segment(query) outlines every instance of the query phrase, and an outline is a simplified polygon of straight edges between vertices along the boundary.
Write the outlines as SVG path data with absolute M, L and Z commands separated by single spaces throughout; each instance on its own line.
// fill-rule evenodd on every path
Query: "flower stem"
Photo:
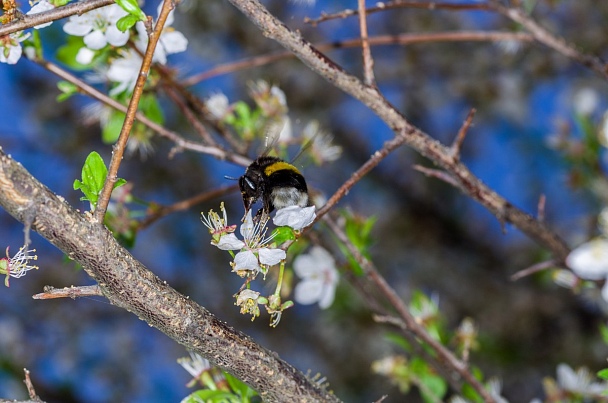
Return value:
M 285 262 L 283 259 L 280 264 L 279 273 L 277 282 L 277 286 L 274 295 L 277 297 L 279 297 L 282 284 L 285 266 Z

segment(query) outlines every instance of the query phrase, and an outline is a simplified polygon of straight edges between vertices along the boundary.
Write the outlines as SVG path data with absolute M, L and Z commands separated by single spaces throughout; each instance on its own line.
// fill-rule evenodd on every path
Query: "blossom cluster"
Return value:
M 226 211 L 222 202 L 220 207 L 221 215 L 212 210 L 206 215 L 202 215 L 202 220 L 212 236 L 211 244 L 223 250 L 231 251 L 234 259 L 231 263 L 232 271 L 247 281 L 236 295 L 236 305 L 240 307 L 241 313 L 252 315 L 252 320 L 261 314 L 259 305 L 264 305 L 266 309 L 273 317 L 271 325 L 276 326 L 281 316 L 282 311 L 294 305 L 291 301 L 282 302 L 280 292 L 286 254 L 274 241 L 278 233 L 276 229 L 271 235 L 267 235 L 268 228 L 266 220 L 253 220 L 251 210 L 247 212 L 239 231 L 242 239 L 235 235 L 236 225 L 229 225 Z M 298 303 L 305 304 L 317 303 L 324 309 L 330 306 L 333 301 L 338 280 L 338 276 L 334 260 L 330 253 L 320 246 L 313 246 L 309 253 L 297 256 L 293 263 L 294 272 L 301 278 L 294 291 L 294 298 Z M 298 232 L 312 223 L 316 216 L 314 206 L 302 208 L 297 206 L 291 206 L 277 211 L 272 223 L 279 227 L 287 226 L 292 230 Z M 265 277 L 269 268 L 280 264 L 279 280 L 275 293 L 266 297 L 249 288 L 251 281 L 261 273 Z M 233 251 L 238 251 L 235 255 Z
M 139 20 L 135 25 L 135 30 L 121 30 L 118 25 L 120 20 L 129 15 L 127 11 L 117 4 L 113 4 L 92 10 L 84 14 L 71 16 L 63 26 L 64 32 L 75 37 L 81 37 L 84 43 L 78 50 L 75 57 L 75 61 L 84 66 L 92 65 L 98 56 L 108 54 L 104 50 L 108 48 L 115 50 L 107 61 L 110 66 L 101 70 L 105 79 L 115 84 L 109 95 L 116 95 L 126 91 L 132 91 L 136 81 L 142 61 L 141 55 L 145 52 L 148 42 L 148 36 L 144 23 Z M 168 55 L 185 51 L 188 44 L 187 38 L 181 33 L 171 27 L 173 20 L 173 10 L 168 17 L 153 56 L 153 61 L 163 64 L 167 62 Z M 22 43 L 29 38 L 30 33 L 18 32 L 0 37 L 0 63 L 16 64 L 23 53 Z M 38 0 L 27 14 L 32 15 L 51 10 L 55 7 L 66 4 L 67 0 Z M 34 27 L 39 30 L 52 24 L 48 22 Z

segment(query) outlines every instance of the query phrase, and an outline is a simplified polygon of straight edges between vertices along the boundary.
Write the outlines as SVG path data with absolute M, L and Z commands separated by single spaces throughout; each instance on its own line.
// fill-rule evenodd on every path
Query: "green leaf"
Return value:
M 124 113 L 113 110 L 110 114 L 109 118 L 104 124 L 102 128 L 102 141 L 107 144 L 112 144 L 117 141 L 119 136 L 126 116 Z
M 180 403 L 198 403 L 202 402 L 209 403 L 239 403 L 240 401 L 237 396 L 229 392 L 218 390 L 199 390 L 184 398 Z
M 257 396 L 257 392 L 248 385 L 237 378 L 228 373 L 224 372 L 224 376 L 229 385 L 231 390 L 241 397 L 241 401 L 245 402 L 250 400 L 248 399 L 254 396 Z
M 164 124 L 164 116 L 161 108 L 158 102 L 157 96 L 153 94 L 146 94 L 141 97 L 140 102 L 138 108 L 146 117 L 158 124 Z
M 121 18 L 116 22 L 116 26 L 121 32 L 125 32 L 129 30 L 131 28 L 140 20 L 137 16 L 129 14 Z
M 293 229 L 287 226 L 283 226 L 275 228 L 272 234 L 273 238 L 272 240 L 276 245 L 280 245 L 288 240 L 292 240 L 296 239 Z
M 76 179 L 73 184 L 74 190 L 81 190 L 85 196 L 80 199 L 82 200 L 88 200 L 95 207 L 100 193 L 102 191 L 107 175 L 107 168 L 102 158 L 97 152 L 93 151 L 88 156 L 83 166 L 81 174 L 81 180 Z M 114 185 L 114 189 L 123 185 L 127 182 L 123 179 L 118 178 Z
M 608 380 L 608 368 L 606 368 L 601 370 L 597 373 L 597 375 L 598 377 L 604 380 Z
M 144 21 L 146 20 L 146 16 L 139 6 L 136 0 L 116 0 L 116 3 L 124 10 L 131 15 L 135 16 L 139 20 Z
M 76 61 L 76 56 L 81 48 L 85 46 L 84 42 L 82 37 L 72 36 L 68 36 L 67 43 L 59 48 L 56 54 L 59 61 L 71 68 L 75 70 L 80 71 L 89 69 L 90 65 L 85 65 L 81 64 Z
M 57 84 L 58 89 L 62 92 L 57 97 L 57 102 L 61 102 L 66 100 L 78 92 L 78 87 L 75 85 L 69 82 L 65 81 L 59 81 Z
M 81 200 L 89 200 L 94 207 L 97 203 L 99 194 L 101 191 L 107 175 L 107 168 L 102 158 L 97 152 L 93 151 L 89 155 L 85 161 L 81 174 L 82 178 L 82 181 L 76 180 L 74 182 L 74 190 L 81 190 L 85 196 Z

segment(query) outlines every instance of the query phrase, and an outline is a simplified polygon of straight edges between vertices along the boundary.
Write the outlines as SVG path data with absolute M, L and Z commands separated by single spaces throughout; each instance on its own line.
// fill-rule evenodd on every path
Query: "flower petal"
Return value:
M 608 275 L 608 240 L 599 238 L 592 240 L 579 246 L 570 253 L 566 259 L 567 264 L 574 272 L 578 276 L 584 279 L 593 280 L 605 279 Z
M 64 24 L 63 29 L 67 34 L 77 36 L 83 36 L 89 33 L 93 28 L 93 26 L 90 20 L 91 19 L 84 15 L 82 16 L 73 16 Z
M 178 31 L 168 31 L 162 33 L 161 36 L 160 41 L 163 46 L 165 50 L 166 54 L 171 54 L 183 52 L 187 49 L 188 41 L 186 37 L 182 33 Z
M 125 45 L 128 41 L 130 35 L 128 31 L 124 32 L 120 31 L 115 25 L 112 25 L 107 28 L 105 35 L 107 42 L 113 46 L 119 47 Z
M 319 301 L 322 295 L 323 289 L 323 284 L 321 280 L 305 280 L 298 283 L 295 288 L 294 293 L 294 297 L 295 301 L 302 305 L 306 305 L 313 304 Z
M 238 250 L 242 249 L 245 245 L 245 243 L 237 238 L 235 234 L 231 233 L 225 235 L 221 237 L 219 241 L 216 245 L 219 249 L 224 250 Z
M 260 269 L 258 263 L 258 259 L 252 251 L 246 250 L 247 251 L 242 251 L 238 253 L 235 257 L 234 262 L 234 266 L 233 271 L 248 270 L 259 271 Z
M 101 49 L 106 46 L 107 42 L 106 37 L 100 30 L 94 30 L 88 34 L 84 36 L 84 42 L 87 47 L 93 50 L 97 50 Z
M 264 265 L 272 266 L 277 264 L 286 258 L 286 254 L 284 250 L 280 249 L 261 248 L 258 252 L 259 258 L 259 262 Z
M 278 226 L 289 226 L 295 230 L 299 230 L 311 224 L 314 220 L 316 218 L 315 207 L 313 206 L 302 208 L 298 206 L 290 206 L 278 210 L 273 220 L 273 223 Z
M 76 61 L 81 64 L 86 65 L 90 64 L 92 61 L 95 54 L 95 52 L 90 49 L 86 47 L 81 47 L 78 52 L 76 56 Z

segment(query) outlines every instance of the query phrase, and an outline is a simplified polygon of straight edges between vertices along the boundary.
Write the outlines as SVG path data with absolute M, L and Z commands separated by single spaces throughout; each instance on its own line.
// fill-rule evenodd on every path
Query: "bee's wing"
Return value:
M 264 151 L 261 155 L 267 155 L 277 144 L 281 138 L 283 132 L 286 127 L 285 121 L 271 121 L 266 125 L 265 130 L 265 147 Z

